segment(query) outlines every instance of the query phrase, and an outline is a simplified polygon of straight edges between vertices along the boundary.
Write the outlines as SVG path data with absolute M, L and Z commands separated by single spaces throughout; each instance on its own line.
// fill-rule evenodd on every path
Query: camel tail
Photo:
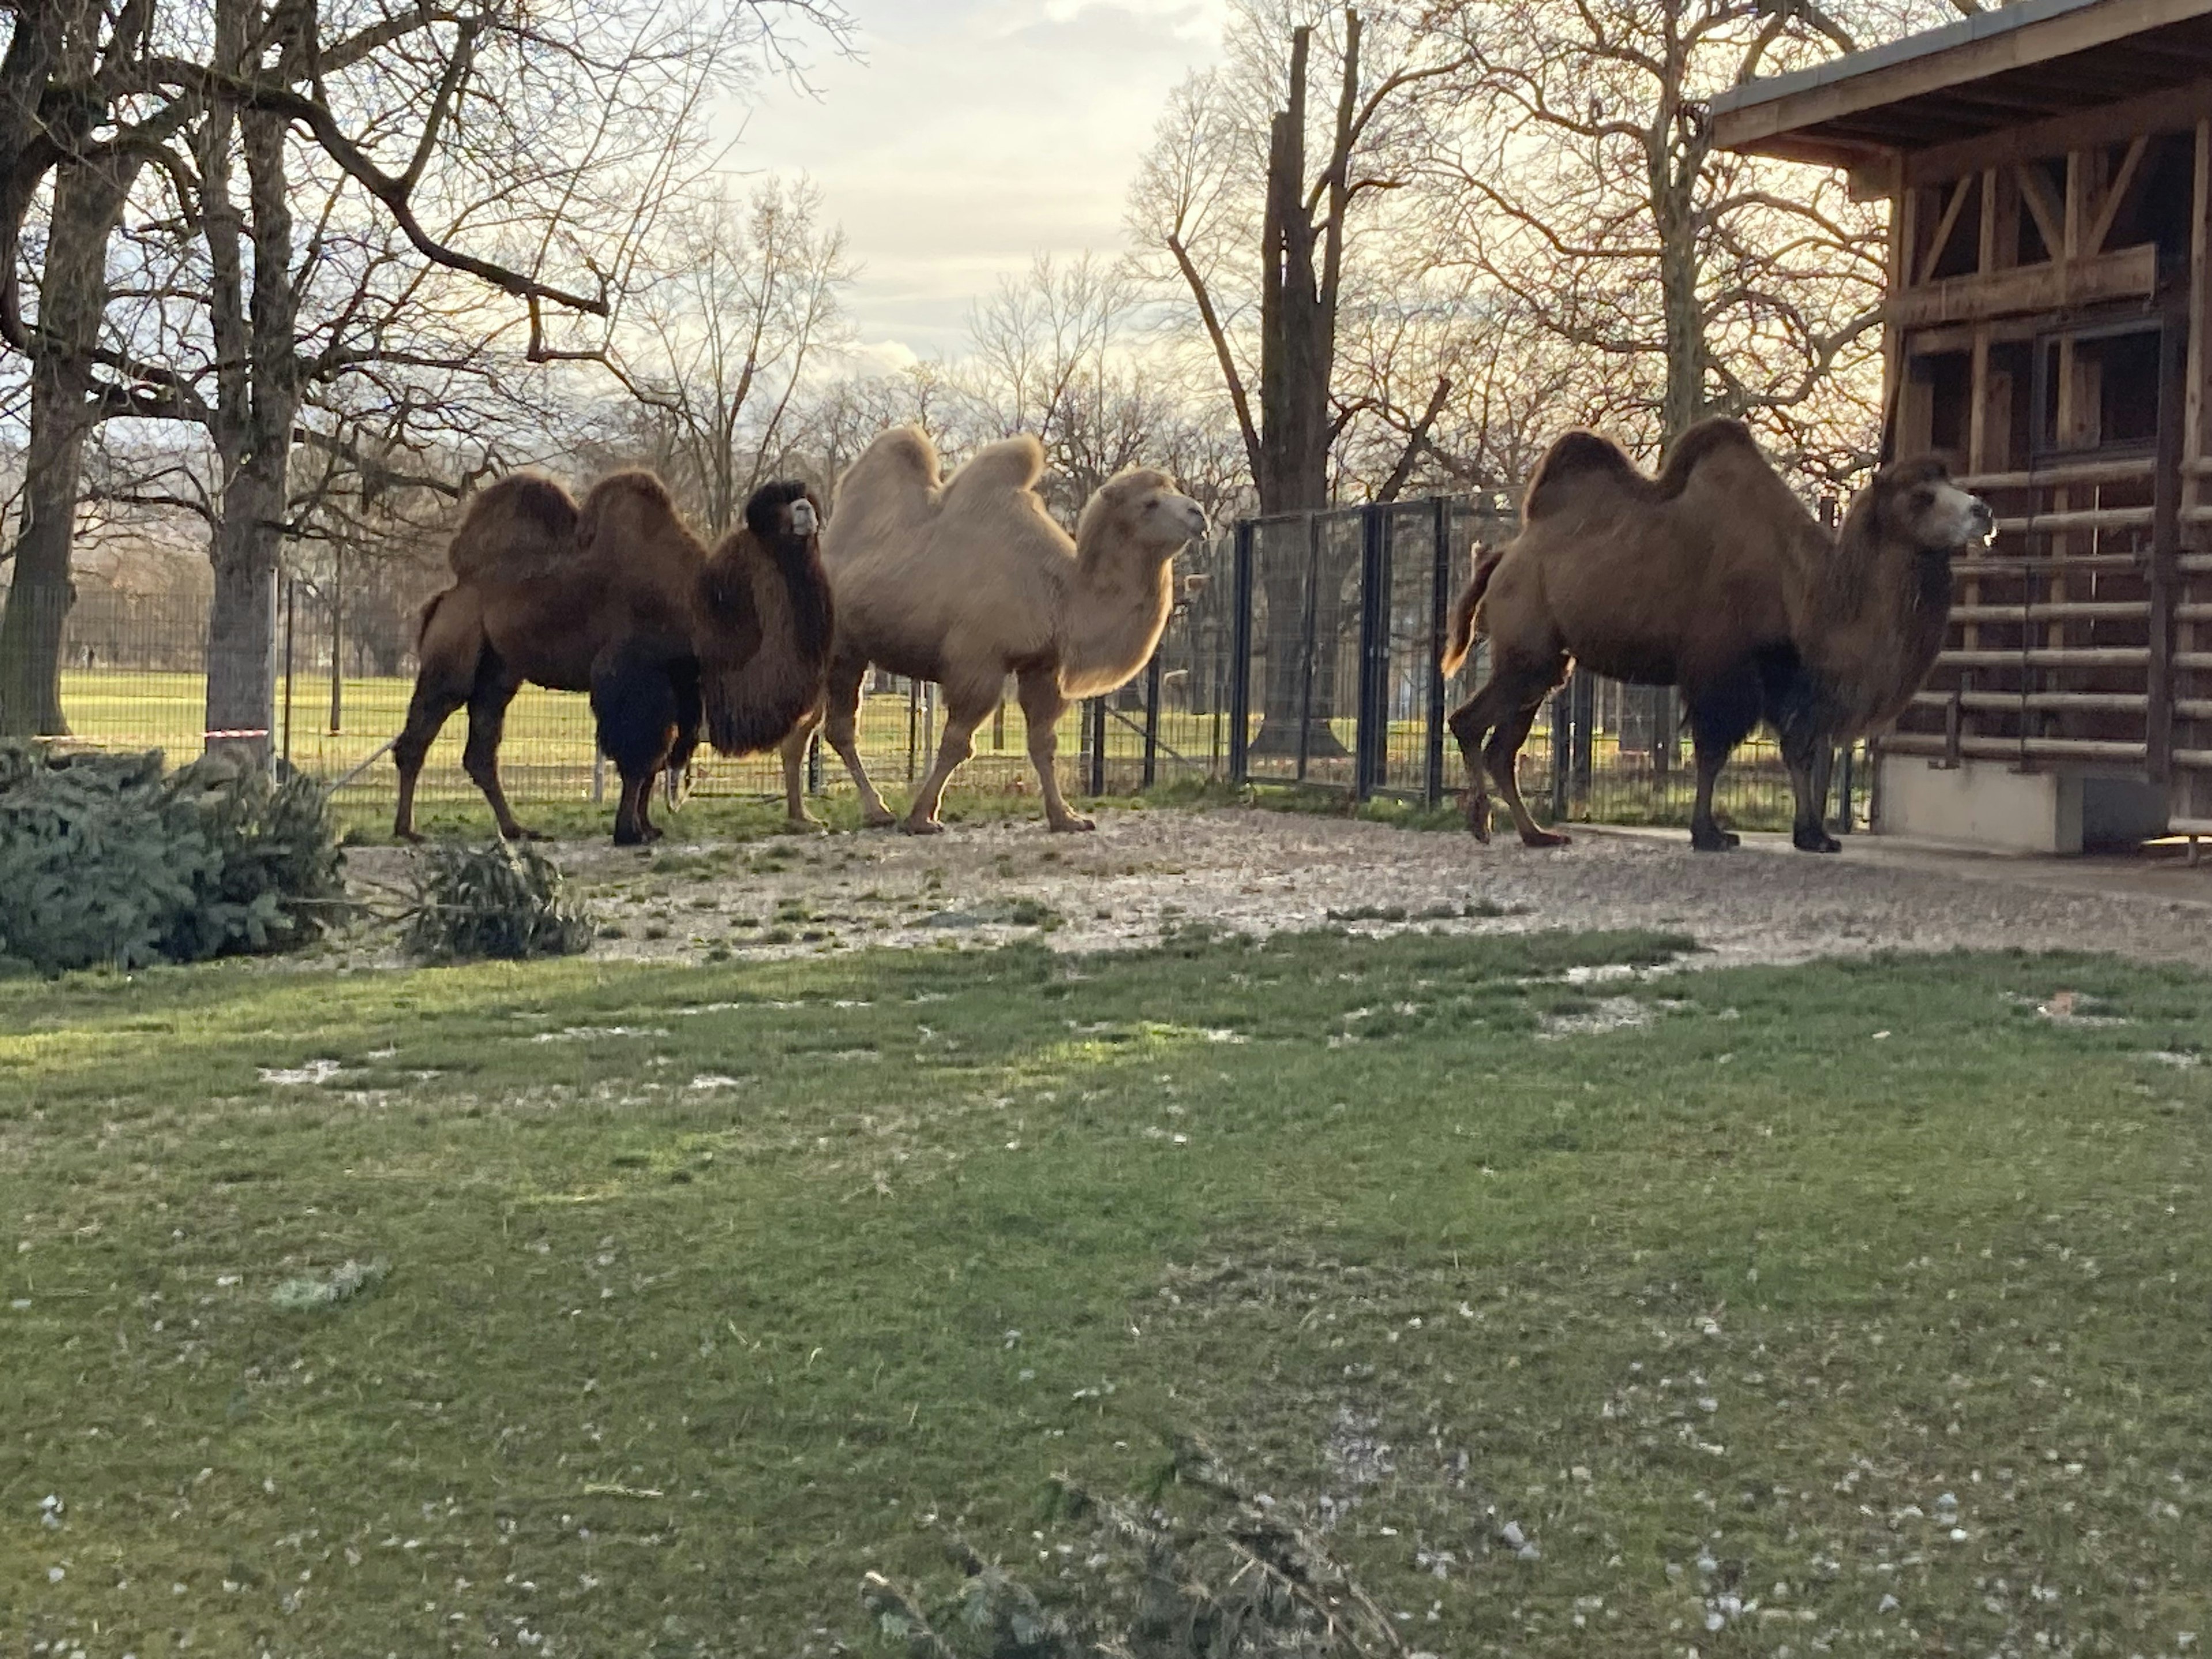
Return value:
M 1439 666 L 1446 678 L 1456 672 L 1465 661 L 1472 647 L 1479 610 L 1492 578 L 1503 556 L 1503 550 L 1485 550 L 1479 555 L 1472 577 L 1453 603 L 1449 615 L 1446 642 Z
M 441 604 L 453 590 L 446 589 L 434 595 L 421 606 L 417 613 L 415 633 L 415 642 L 418 655 L 426 639 L 432 622 Z

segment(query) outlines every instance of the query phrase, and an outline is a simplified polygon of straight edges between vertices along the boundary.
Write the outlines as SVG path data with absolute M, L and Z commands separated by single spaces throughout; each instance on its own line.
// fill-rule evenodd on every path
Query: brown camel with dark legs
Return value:
M 1480 631 L 1492 645 L 1490 678 L 1449 720 L 1469 772 L 1468 826 L 1486 842 L 1491 821 L 1486 771 L 1527 846 L 1559 846 L 1568 837 L 1537 827 L 1517 789 L 1516 760 L 1544 697 L 1564 681 L 1571 664 L 1618 681 L 1679 687 L 1686 700 L 1698 772 L 1691 840 L 1702 851 L 1737 844 L 1714 820 L 1712 791 L 1729 755 L 1763 720 L 1776 728 L 1796 793 L 1795 844 L 1808 851 L 1838 850 L 1823 823 L 1833 745 L 1887 726 L 1906 706 L 1934 662 L 1948 618 L 1951 555 L 1992 528 L 1988 507 L 1951 483 L 1942 462 L 1926 457 L 1881 468 L 1832 533 L 1820 525 L 1767 462 L 1740 422 L 1714 419 L 1684 434 L 1656 479 L 1642 475 L 1616 444 L 1592 432 L 1568 432 L 1547 450 L 1524 492 L 1522 532 L 1505 548 L 1484 554 L 1455 605 L 1442 670 L 1455 672 Z
M 419 671 L 404 728 L 393 746 L 400 779 L 394 834 L 414 840 L 413 799 L 423 760 L 446 719 L 464 705 L 470 714 L 464 768 L 489 800 L 502 836 L 527 836 L 503 796 L 496 764 L 506 708 L 524 684 L 590 693 L 600 749 L 614 762 L 622 781 L 614 838 L 629 845 L 659 836 L 650 820 L 651 785 L 669 769 L 682 766 L 702 737 L 721 753 L 743 754 L 775 746 L 818 702 L 833 629 L 830 592 L 818 556 L 819 507 L 802 483 L 765 485 L 747 502 L 744 523 L 709 553 L 683 521 L 658 478 L 632 471 L 601 479 L 580 506 L 553 480 L 525 473 L 498 481 L 472 501 L 447 551 L 456 583 L 424 606 L 418 636 Z

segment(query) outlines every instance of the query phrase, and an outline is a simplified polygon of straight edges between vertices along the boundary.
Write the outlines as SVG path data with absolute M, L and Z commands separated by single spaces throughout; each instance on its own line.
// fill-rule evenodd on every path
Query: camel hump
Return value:
M 948 495 L 957 492 L 964 496 L 977 493 L 1025 492 L 1032 489 L 1043 476 L 1044 455 L 1041 442 L 1030 434 L 1021 434 L 984 446 L 959 470 L 946 488 Z
M 1617 443 L 1595 431 L 1577 428 L 1563 434 L 1546 451 L 1532 473 L 1523 497 L 1523 519 L 1534 520 L 1559 508 L 1567 485 L 1596 475 L 1631 489 L 1650 490 L 1650 483 Z
M 836 482 L 839 496 L 856 487 L 863 495 L 872 496 L 886 492 L 931 492 L 939 487 L 940 463 L 933 444 L 920 426 L 908 425 L 888 429 L 873 440 Z
M 1690 427 L 1677 441 L 1656 483 L 1662 495 L 1669 498 L 1680 495 L 1693 471 L 1709 460 L 1723 454 L 1746 456 L 1765 466 L 1765 459 L 1749 428 L 1741 421 L 1727 417 L 1712 417 Z
M 677 508 L 665 484 L 655 474 L 640 468 L 615 472 L 598 480 L 586 495 L 580 509 L 575 539 L 580 550 L 589 551 L 600 539 L 628 531 L 649 532 L 678 518 Z
M 578 506 L 557 481 L 541 474 L 521 471 L 497 480 L 473 495 L 447 549 L 448 566 L 457 578 L 518 578 L 540 573 L 559 563 L 574 551 Z

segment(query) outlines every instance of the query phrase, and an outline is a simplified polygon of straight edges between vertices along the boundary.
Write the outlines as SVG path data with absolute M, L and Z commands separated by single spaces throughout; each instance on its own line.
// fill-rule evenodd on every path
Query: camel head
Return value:
M 744 526 L 763 543 L 781 556 L 787 551 L 802 557 L 810 548 L 825 517 L 810 487 L 799 481 L 776 481 L 763 486 L 748 499 L 744 510 Z
M 1935 456 L 1894 461 L 1879 469 L 1851 517 L 1865 513 L 1870 520 L 1869 526 L 1881 539 L 1910 547 L 1918 553 L 1946 559 L 1968 544 L 1984 542 L 1994 529 L 1994 518 L 1986 502 L 1951 482 L 1947 464 Z
M 1102 485 L 1085 506 L 1079 519 L 1076 536 L 1079 557 L 1086 561 L 1121 550 L 1139 550 L 1163 564 L 1190 542 L 1205 537 L 1208 528 L 1206 513 L 1197 501 L 1179 491 L 1170 475 L 1154 469 L 1135 468 L 1119 473 Z

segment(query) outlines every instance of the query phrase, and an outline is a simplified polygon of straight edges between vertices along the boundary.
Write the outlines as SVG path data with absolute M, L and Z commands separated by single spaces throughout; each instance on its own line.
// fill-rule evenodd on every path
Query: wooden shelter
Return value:
M 2212 248 L 2208 248 L 2208 184 L 2212 184 L 2212 0 L 2025 0 L 1930 32 L 1729 91 L 1711 105 L 1721 147 L 1848 168 L 1855 194 L 1892 203 L 1884 355 L 1889 441 L 1898 454 L 1941 451 L 1998 514 L 1991 547 L 1957 562 L 1950 638 L 1927 688 L 1880 750 L 1877 828 L 2048 851 L 2174 832 L 2212 835 L 2212 441 L 2206 402 L 2212 367 Z

